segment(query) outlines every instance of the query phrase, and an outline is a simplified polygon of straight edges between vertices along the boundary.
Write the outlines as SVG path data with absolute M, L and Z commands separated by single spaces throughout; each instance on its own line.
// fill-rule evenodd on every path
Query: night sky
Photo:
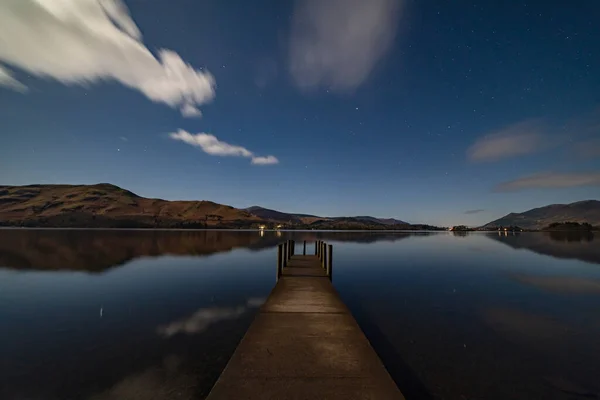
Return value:
M 600 1 L 485 1 L 305 0 L 293 1 L 203 0 L 131 0 L 124 3 L 114 0 L 0 0 L 0 184 L 65 183 L 113 183 L 143 196 L 177 200 L 210 200 L 238 207 L 258 205 L 283 211 L 331 216 L 370 215 L 438 225 L 482 224 L 506 214 L 554 203 L 600 198 Z

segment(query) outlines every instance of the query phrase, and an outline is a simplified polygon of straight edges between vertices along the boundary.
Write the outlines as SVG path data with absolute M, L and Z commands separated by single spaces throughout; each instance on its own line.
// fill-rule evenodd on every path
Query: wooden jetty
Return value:
M 286 400 L 316 399 L 345 400 L 395 400 L 404 398 L 349 311 L 342 301 L 331 283 L 333 247 L 322 241 L 315 242 L 315 255 L 306 255 L 306 242 L 304 242 L 303 255 L 295 255 L 295 241 L 287 241 L 278 247 L 277 283 L 208 396 L 207 400 L 235 399 Z

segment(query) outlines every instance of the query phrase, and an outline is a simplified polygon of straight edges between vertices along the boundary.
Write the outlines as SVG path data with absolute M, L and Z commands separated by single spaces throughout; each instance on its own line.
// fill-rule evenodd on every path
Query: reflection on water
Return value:
M 275 283 L 276 244 L 291 237 L 301 244 L 306 239 L 308 252 L 314 252 L 314 241 L 319 238 L 334 244 L 336 273 L 334 284 L 407 399 L 522 398 L 567 399 L 600 398 L 600 364 L 600 243 L 594 235 L 566 233 L 484 233 L 330 232 L 46 230 L 0 230 L 0 316 L 3 338 L 0 345 L 0 400 L 33 399 L 91 399 L 96 400 L 201 399 L 206 396 Z
M 497 234 L 493 233 L 487 236 L 491 238 L 516 249 L 527 249 L 537 253 L 565 259 L 577 259 L 600 264 L 600 247 L 598 243 L 600 239 L 594 236 L 593 232 L 541 232 L 539 233 L 515 233 L 511 234 L 501 233 Z
M 20 269 L 71 270 L 79 270 L 89 272 L 99 272 L 141 257 L 167 255 L 183 255 L 206 256 L 239 248 L 258 250 L 274 247 L 282 241 L 292 237 L 297 241 L 313 242 L 317 239 L 332 239 L 343 242 L 371 243 L 377 241 L 393 241 L 409 238 L 409 233 L 329 232 L 301 232 L 245 231 L 174 231 L 146 230 L 44 230 L 0 229 L 0 266 Z
M 209 307 L 199 309 L 190 316 L 163 326 L 158 327 L 157 331 L 161 336 L 170 337 L 178 333 L 195 334 L 203 332 L 213 324 L 217 322 L 229 319 L 236 319 L 248 310 L 259 307 L 264 303 L 265 299 L 248 299 L 245 305 L 234 307 Z

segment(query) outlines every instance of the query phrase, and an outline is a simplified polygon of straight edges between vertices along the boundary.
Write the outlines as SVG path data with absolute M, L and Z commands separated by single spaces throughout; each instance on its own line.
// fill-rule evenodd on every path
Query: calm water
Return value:
M 314 251 L 313 241 L 319 237 L 334 245 L 334 283 L 407 399 L 600 399 L 600 238 L 588 235 L 512 234 L 454 234 L 360 233 L 268 232 L 182 231 L 0 230 L 0 399 L 91 399 L 96 400 L 199 399 L 207 394 L 275 282 L 275 244 L 289 237 L 310 242 L 307 249 Z

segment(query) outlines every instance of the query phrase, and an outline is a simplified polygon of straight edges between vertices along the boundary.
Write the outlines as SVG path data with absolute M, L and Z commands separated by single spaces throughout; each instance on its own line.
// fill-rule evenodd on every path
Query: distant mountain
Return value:
M 323 217 L 307 214 L 298 214 L 286 213 L 275 210 L 264 208 L 257 205 L 244 209 L 254 215 L 264 219 L 268 219 L 284 223 L 298 223 L 311 224 L 318 221 L 337 222 L 347 222 L 350 220 L 355 223 L 362 223 L 380 225 L 408 225 L 408 223 L 403 221 L 391 218 L 384 219 L 369 216 L 339 217 Z
M 522 213 L 511 213 L 501 218 L 484 225 L 483 228 L 493 228 L 501 226 L 517 226 L 527 229 L 543 229 L 552 223 L 571 222 L 586 222 L 596 226 L 600 225 L 600 201 L 596 200 L 586 200 L 568 204 L 555 204 L 533 209 Z
M 113 227 L 162 228 L 242 227 L 249 227 L 254 223 L 261 222 L 259 218 L 246 211 L 229 206 L 207 201 L 171 201 L 145 198 L 111 184 L 98 184 L 94 185 L 40 185 L 18 186 L 0 186 L 0 225 L 9 226 L 56 227 Z
M 302 222 L 301 218 L 293 214 L 286 213 L 270 209 L 265 208 L 258 206 L 253 206 L 245 209 L 244 210 L 262 219 L 276 221 L 286 223 L 300 223 Z
M 367 221 L 375 223 L 380 223 L 386 225 L 405 225 L 409 223 L 403 221 L 391 218 L 377 218 L 369 216 L 354 216 L 356 217 L 351 217 L 360 220 Z
M 286 213 L 257 206 L 241 209 L 208 201 L 174 201 L 146 198 L 111 184 L 103 183 L 92 185 L 48 185 L 0 186 L 0 226 L 47 227 L 136 228 L 255 228 L 261 225 L 272 227 L 279 224 L 287 228 L 306 229 L 351 229 L 355 230 L 370 229 L 380 230 L 391 229 L 429 229 L 429 227 L 411 225 L 399 220 L 391 219 L 382 219 L 368 216 L 346 217 L 322 217 L 313 215 Z

